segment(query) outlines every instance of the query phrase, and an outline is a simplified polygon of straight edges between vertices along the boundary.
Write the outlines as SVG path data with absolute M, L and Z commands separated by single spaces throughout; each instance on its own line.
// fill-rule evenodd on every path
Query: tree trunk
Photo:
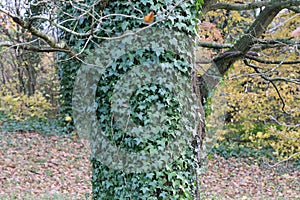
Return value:
M 194 29 L 196 25 L 197 5 L 192 1 L 169 2 L 161 1 L 123 1 L 110 1 L 103 10 L 102 15 L 123 14 L 103 21 L 102 26 L 103 33 L 96 35 L 103 37 L 114 37 L 130 31 L 145 28 L 144 32 L 138 32 L 136 36 L 131 36 L 126 39 L 114 40 L 96 40 L 100 45 L 104 43 L 110 45 L 115 42 L 116 47 L 124 43 L 124 47 L 117 48 L 107 47 L 108 54 L 114 54 L 113 62 L 106 68 L 97 85 L 96 100 L 98 107 L 96 111 L 98 123 L 102 136 L 90 133 L 92 138 L 91 143 L 93 153 L 91 157 L 93 172 L 92 181 L 94 199 L 199 199 L 199 180 L 196 172 L 199 165 L 199 152 L 204 129 L 204 122 L 197 125 L 198 135 L 190 129 L 185 132 L 178 131 L 186 125 L 181 123 L 181 115 L 191 115 L 178 100 L 184 91 L 184 87 L 190 88 L 185 91 L 191 94 L 192 86 L 195 91 L 195 77 L 191 79 L 193 71 L 192 67 L 191 42 L 188 44 L 178 33 L 185 34 L 186 38 L 194 38 Z M 130 106 L 131 120 L 141 129 L 150 129 L 155 128 L 148 125 L 148 111 L 155 105 L 163 107 L 168 120 L 158 128 L 157 134 L 143 137 L 133 136 L 121 128 L 119 114 L 112 111 L 114 95 L 120 95 L 125 90 L 131 91 L 130 84 L 135 85 L 139 80 L 134 77 L 130 79 L 130 73 L 135 70 L 134 66 L 142 66 L 138 70 L 150 65 L 154 67 L 140 73 L 136 73 L 137 76 L 149 73 L 158 79 L 135 88 L 129 97 L 129 102 L 121 104 L 126 107 Z M 68 96 L 72 94 L 74 75 L 80 67 L 77 62 L 69 62 L 62 64 L 60 70 L 61 83 L 63 87 L 63 97 L 67 97 L 63 102 L 71 102 Z M 160 82 L 161 78 L 168 78 L 159 75 L 165 70 L 149 72 L 158 65 L 162 65 L 167 70 L 176 71 L 175 75 L 169 74 L 178 81 L 171 85 L 167 80 L 161 87 Z M 85 43 L 79 44 L 71 34 L 66 33 L 63 38 L 75 49 L 81 49 Z M 79 31 L 92 24 L 93 19 L 91 18 L 75 24 L 75 29 L 71 23 L 69 29 Z M 149 38 L 150 47 L 146 42 L 141 48 L 129 50 L 123 54 L 118 52 L 134 47 L 133 41 L 139 42 Z M 104 157 L 110 150 L 110 145 L 115 145 L 126 154 L 122 154 L 117 151 L 110 158 Z M 130 160 L 126 155 L 145 155 L 146 159 L 140 158 Z M 85 50 L 92 51 L 98 49 L 97 45 L 90 43 Z M 154 20 L 143 20 L 144 16 L 155 14 Z M 96 12 L 100 13 L 104 5 L 95 5 Z M 126 163 L 120 168 L 113 165 L 115 160 L 121 164 Z M 202 120 L 204 121 L 204 114 L 201 106 L 197 111 L 201 113 Z M 173 92 L 172 87 L 177 88 L 179 96 Z M 106 54 L 93 59 L 105 59 Z M 188 140 L 181 139 L 182 134 L 188 136 Z M 97 146 L 107 146 L 107 152 Z M 165 45 L 170 44 L 170 49 L 159 47 Z M 187 102 L 192 102 L 192 98 L 187 96 Z M 165 161 L 161 155 L 167 152 Z M 121 100 L 117 99 L 115 103 L 120 104 Z M 152 23 L 148 28 L 146 22 Z M 165 32 L 173 32 L 167 36 Z M 115 93 L 117 86 L 120 91 Z M 72 7 L 65 10 L 72 11 Z M 155 162 L 156 155 L 159 162 Z M 131 16 L 137 17 L 124 17 L 124 15 Z M 93 77 L 86 80 L 88 83 Z M 198 122 L 191 119 L 192 123 Z M 107 139 L 107 144 L 102 142 Z M 86 99 L 82 95 L 80 99 Z M 147 159 L 148 153 L 151 158 Z M 104 134 L 106 139 L 102 139 Z M 147 80 L 147 76 L 143 78 Z M 124 84 L 120 84 L 123 80 Z
M 180 152 L 180 156 L 177 159 L 170 162 L 166 162 L 159 168 L 153 167 L 144 171 L 139 169 L 144 167 L 137 165 L 135 169 L 130 168 L 130 163 L 122 169 L 116 169 L 112 164 L 108 165 L 104 158 L 98 159 L 97 155 L 92 157 L 93 175 L 92 179 L 93 191 L 93 199 L 195 199 L 199 198 L 199 181 L 196 172 L 198 166 L 197 159 L 197 146 L 201 145 L 200 140 L 201 136 L 194 140 L 190 144 L 186 144 L 187 147 L 184 152 Z M 135 143 L 136 138 L 132 137 L 118 128 L 118 119 L 114 119 L 114 116 L 110 110 L 112 109 L 110 99 L 118 82 L 122 80 L 118 77 L 126 76 L 132 69 L 131 63 L 134 65 L 143 65 L 151 63 L 155 60 L 160 63 L 164 62 L 174 66 L 175 61 L 182 61 L 177 54 L 173 54 L 167 51 L 162 51 L 159 55 L 155 49 L 146 49 L 127 52 L 107 68 L 106 74 L 99 83 L 97 92 L 98 102 L 98 119 L 103 119 L 101 128 L 105 130 L 104 134 L 114 143 L 122 147 L 128 154 L 133 151 L 137 151 L 147 155 L 161 147 L 159 144 L 166 145 L 173 142 L 170 131 L 162 132 L 147 140 L 141 140 L 140 144 Z M 186 29 L 182 28 L 180 31 L 193 35 L 190 23 L 196 15 L 189 15 L 190 19 L 186 19 L 185 23 L 175 18 L 177 17 L 186 15 L 184 7 L 192 9 L 193 5 L 189 2 L 178 5 L 173 4 L 168 6 L 169 11 L 173 5 L 174 11 L 170 14 L 175 17 L 174 23 L 168 21 L 163 25 L 159 24 L 149 29 L 158 27 L 167 29 L 174 28 L 171 26 L 184 25 L 188 27 Z M 125 19 L 115 23 L 113 21 L 109 26 L 114 27 L 115 30 L 133 30 L 148 26 L 143 21 L 129 20 Z M 118 10 L 124 10 L 120 13 L 135 13 L 136 11 L 132 8 L 123 9 L 121 0 L 116 3 L 109 2 L 106 8 L 106 14 L 118 13 Z M 143 11 L 145 16 L 152 11 L 150 2 L 144 6 L 140 3 L 135 6 Z M 152 94 L 142 93 L 138 95 L 146 95 L 140 98 L 139 102 L 134 102 L 141 107 L 141 101 L 147 101 L 147 96 Z M 159 5 L 152 2 L 158 9 L 154 12 L 159 13 L 160 9 Z M 155 32 L 153 35 L 147 34 L 143 37 L 155 37 Z M 189 70 L 185 77 L 191 77 L 191 71 Z M 112 159 L 116 158 L 121 155 L 116 152 Z M 134 78 L 131 78 L 131 84 L 135 84 Z M 163 95 L 156 90 L 158 96 L 163 97 Z M 124 22 L 128 22 L 127 27 L 124 29 Z M 153 164 L 144 160 L 145 165 Z M 188 71 L 188 66 L 180 66 Z M 148 87 L 143 88 L 149 92 Z M 200 131 L 204 130 L 199 127 Z M 129 159 L 125 155 L 125 159 Z M 157 85 L 153 84 L 150 87 Z M 99 154 L 104 153 L 100 151 Z M 135 106 L 134 104 L 129 106 Z M 176 109 L 174 104 L 174 110 Z

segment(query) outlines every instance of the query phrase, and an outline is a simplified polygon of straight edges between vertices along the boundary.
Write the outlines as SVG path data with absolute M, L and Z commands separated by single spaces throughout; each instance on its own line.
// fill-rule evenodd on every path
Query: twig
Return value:
M 295 128 L 300 127 L 300 124 L 293 125 L 283 124 L 279 122 L 276 118 L 270 115 L 270 119 L 271 119 L 281 126 L 284 126 L 290 128 Z
M 278 162 L 273 165 L 268 164 L 270 168 L 271 166 L 272 168 L 282 163 L 287 161 L 296 156 L 299 154 L 300 154 L 300 152 L 298 152 L 291 155 L 291 156 L 285 159 Z
M 249 63 L 246 59 L 242 60 L 244 61 L 244 64 L 254 69 L 255 71 L 256 72 L 265 80 L 271 83 L 275 89 L 282 103 L 282 111 L 287 114 L 288 113 L 284 110 L 285 106 L 285 102 L 278 89 L 273 80 L 266 76 L 262 73 L 260 72 L 258 67 L 254 65 Z

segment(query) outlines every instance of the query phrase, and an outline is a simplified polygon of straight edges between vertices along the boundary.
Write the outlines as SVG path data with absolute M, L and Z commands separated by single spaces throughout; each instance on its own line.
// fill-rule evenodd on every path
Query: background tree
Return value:
M 57 94 L 55 88 L 55 70 L 53 63 L 54 58 L 52 54 L 45 54 L 24 50 L 21 44 L 36 45 L 37 39 L 28 32 L 24 32 L 24 29 L 20 28 L 13 20 L 3 13 L 1 13 L 1 26 L 0 30 L 1 34 L 1 51 L 0 60 L 1 76 L 0 81 L 1 85 L 0 90 L 1 95 L 0 100 L 0 110 L 5 112 L 7 116 L 16 119 L 22 120 L 34 117 L 43 118 L 50 117 L 50 114 L 56 112 L 54 108 L 57 106 Z M 9 10 L 20 14 L 23 9 L 19 6 L 21 1 L 17 1 L 13 2 L 7 2 L 6 7 Z M 50 74 L 54 75 L 52 78 Z M 49 74 L 51 78 L 48 77 Z
M 259 38 L 253 38 L 254 43 L 249 52 L 240 61 L 236 62 L 228 72 L 228 76 L 225 80 L 225 89 L 224 93 L 228 102 L 227 117 L 227 130 L 219 130 L 222 140 L 226 139 L 227 144 L 235 146 L 249 146 L 252 148 L 269 148 L 272 156 L 280 157 L 282 159 L 292 158 L 296 159 L 299 155 L 299 145 L 296 144 L 299 139 L 299 111 L 298 107 L 299 101 L 297 97 L 299 94 L 299 76 L 297 75 L 299 59 L 297 47 L 299 42 L 293 34 L 299 25 L 296 6 L 289 9 L 284 9 L 279 12 L 267 29 Z M 248 7 L 250 12 L 245 12 L 243 5 L 236 5 L 235 10 L 220 10 L 206 13 L 206 22 L 200 23 L 201 37 L 205 36 L 205 29 L 210 29 L 210 37 L 202 38 L 201 41 L 210 40 L 211 43 L 216 39 L 226 47 L 230 46 L 230 44 L 224 44 L 227 41 L 234 42 L 232 41 L 245 31 L 245 27 L 249 27 L 259 16 L 261 9 L 252 9 L 256 7 Z M 224 8 L 229 7 L 228 2 L 224 4 L 218 4 Z M 211 27 L 212 22 L 218 26 Z

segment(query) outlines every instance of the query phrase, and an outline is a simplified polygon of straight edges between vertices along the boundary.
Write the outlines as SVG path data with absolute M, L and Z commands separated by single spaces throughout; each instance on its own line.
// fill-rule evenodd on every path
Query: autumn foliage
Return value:
M 208 116 L 208 127 L 212 126 L 218 129 L 217 132 L 218 143 L 229 141 L 233 141 L 237 145 L 244 145 L 256 149 L 273 148 L 273 155 L 280 159 L 296 159 L 300 157 L 300 128 L 299 124 L 300 120 L 300 116 L 299 105 L 300 105 L 299 64 L 292 62 L 299 59 L 300 57 L 296 46 L 290 45 L 275 45 L 268 48 L 257 48 L 256 50 L 260 56 L 254 58 L 248 66 L 242 60 L 235 63 L 229 71 L 224 81 L 218 86 L 217 91 L 213 92 L 212 102 L 207 102 L 212 105 L 209 113 L 222 110 L 225 120 L 225 126 L 220 130 Z M 206 17 L 206 22 L 202 22 L 199 27 L 199 41 L 212 42 L 217 42 L 221 44 L 230 42 L 234 43 L 235 37 L 244 32 L 246 27 L 253 22 L 254 17 L 246 13 L 231 11 L 230 14 L 225 11 L 220 10 L 208 13 Z M 285 11 L 279 14 L 276 18 L 273 23 L 260 39 L 261 44 L 279 38 L 288 38 L 292 37 L 297 38 L 300 34 L 300 27 L 297 28 L 300 17 L 292 12 Z M 206 60 L 225 50 L 219 50 L 213 51 L 205 49 L 200 51 L 207 53 Z M 226 100 L 226 105 L 218 103 L 218 99 L 222 98 Z M 200 65 L 199 74 L 203 73 L 201 71 L 205 64 Z M 257 43 L 257 47 L 262 46 Z

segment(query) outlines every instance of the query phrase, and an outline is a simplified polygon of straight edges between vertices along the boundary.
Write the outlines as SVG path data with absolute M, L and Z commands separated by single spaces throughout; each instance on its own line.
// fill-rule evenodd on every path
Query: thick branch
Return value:
M 254 38 L 258 38 L 263 33 L 267 30 L 267 28 L 276 16 L 283 8 L 292 6 L 296 5 L 300 5 L 300 0 L 294 1 L 282 1 L 274 0 L 269 2 L 253 23 L 245 34 L 245 35 L 240 38 L 236 43 L 234 47 L 215 58 L 212 67 L 203 75 L 199 79 L 201 90 L 201 95 L 206 98 L 208 90 L 214 88 L 215 85 L 219 83 L 220 79 L 220 76 L 223 76 L 234 62 L 244 57 L 247 53 L 252 47 L 255 42 Z M 210 83 L 209 88 L 208 87 L 206 83 Z
M 243 4 L 242 2 L 240 3 L 231 4 L 229 3 L 219 3 L 208 6 L 208 9 L 213 11 L 214 10 L 220 9 L 231 10 L 249 10 L 254 9 L 261 8 L 265 6 L 269 6 L 272 3 L 274 3 L 274 1 L 261 1 L 257 2 L 247 3 Z M 290 0 L 288 1 L 277 1 L 276 4 L 277 4 L 276 6 L 284 7 L 286 8 L 293 9 L 298 8 L 294 6 L 299 6 L 300 4 L 299 4 L 300 2 L 296 0 Z
M 244 36 L 239 40 L 237 42 L 234 46 L 235 47 L 228 51 L 237 51 L 236 56 L 232 57 L 225 57 L 221 55 L 221 56 L 214 59 L 216 65 L 220 72 L 222 76 L 226 73 L 230 66 L 232 64 L 237 60 L 239 59 L 249 51 L 256 40 L 255 38 L 258 38 L 261 34 L 265 32 L 265 31 L 269 25 L 280 11 L 286 6 L 290 6 L 290 4 L 294 3 L 296 3 L 294 1 L 290 2 L 291 1 L 285 2 L 272 1 L 273 3 L 268 6 L 262 11 Z M 300 1 L 296 1 L 299 5 Z
M 226 3 L 219 3 L 209 6 L 209 10 L 213 10 L 212 11 L 219 9 L 232 10 L 249 10 L 264 7 L 262 6 L 266 6 L 271 3 L 269 2 L 271 1 L 259 1 L 261 2 L 245 3 L 247 4 L 239 3 L 234 4 Z
M 266 39 L 262 40 L 262 39 L 253 38 L 253 43 L 255 43 L 255 45 L 260 45 L 252 48 L 252 52 L 255 49 L 260 49 L 260 46 L 262 46 L 262 49 L 278 47 L 278 46 L 287 45 L 295 45 L 299 44 L 299 41 L 291 40 L 291 38 L 284 38 L 270 39 Z M 235 46 L 232 44 L 227 43 L 223 44 L 214 42 L 208 42 L 198 41 L 197 44 L 197 46 L 209 48 L 218 49 L 222 49 L 231 48 Z M 261 45 L 262 43 L 264 45 Z
M 211 5 L 213 5 L 218 1 L 216 0 L 205 0 L 203 6 L 202 7 L 202 11 L 204 14 L 210 10 Z

